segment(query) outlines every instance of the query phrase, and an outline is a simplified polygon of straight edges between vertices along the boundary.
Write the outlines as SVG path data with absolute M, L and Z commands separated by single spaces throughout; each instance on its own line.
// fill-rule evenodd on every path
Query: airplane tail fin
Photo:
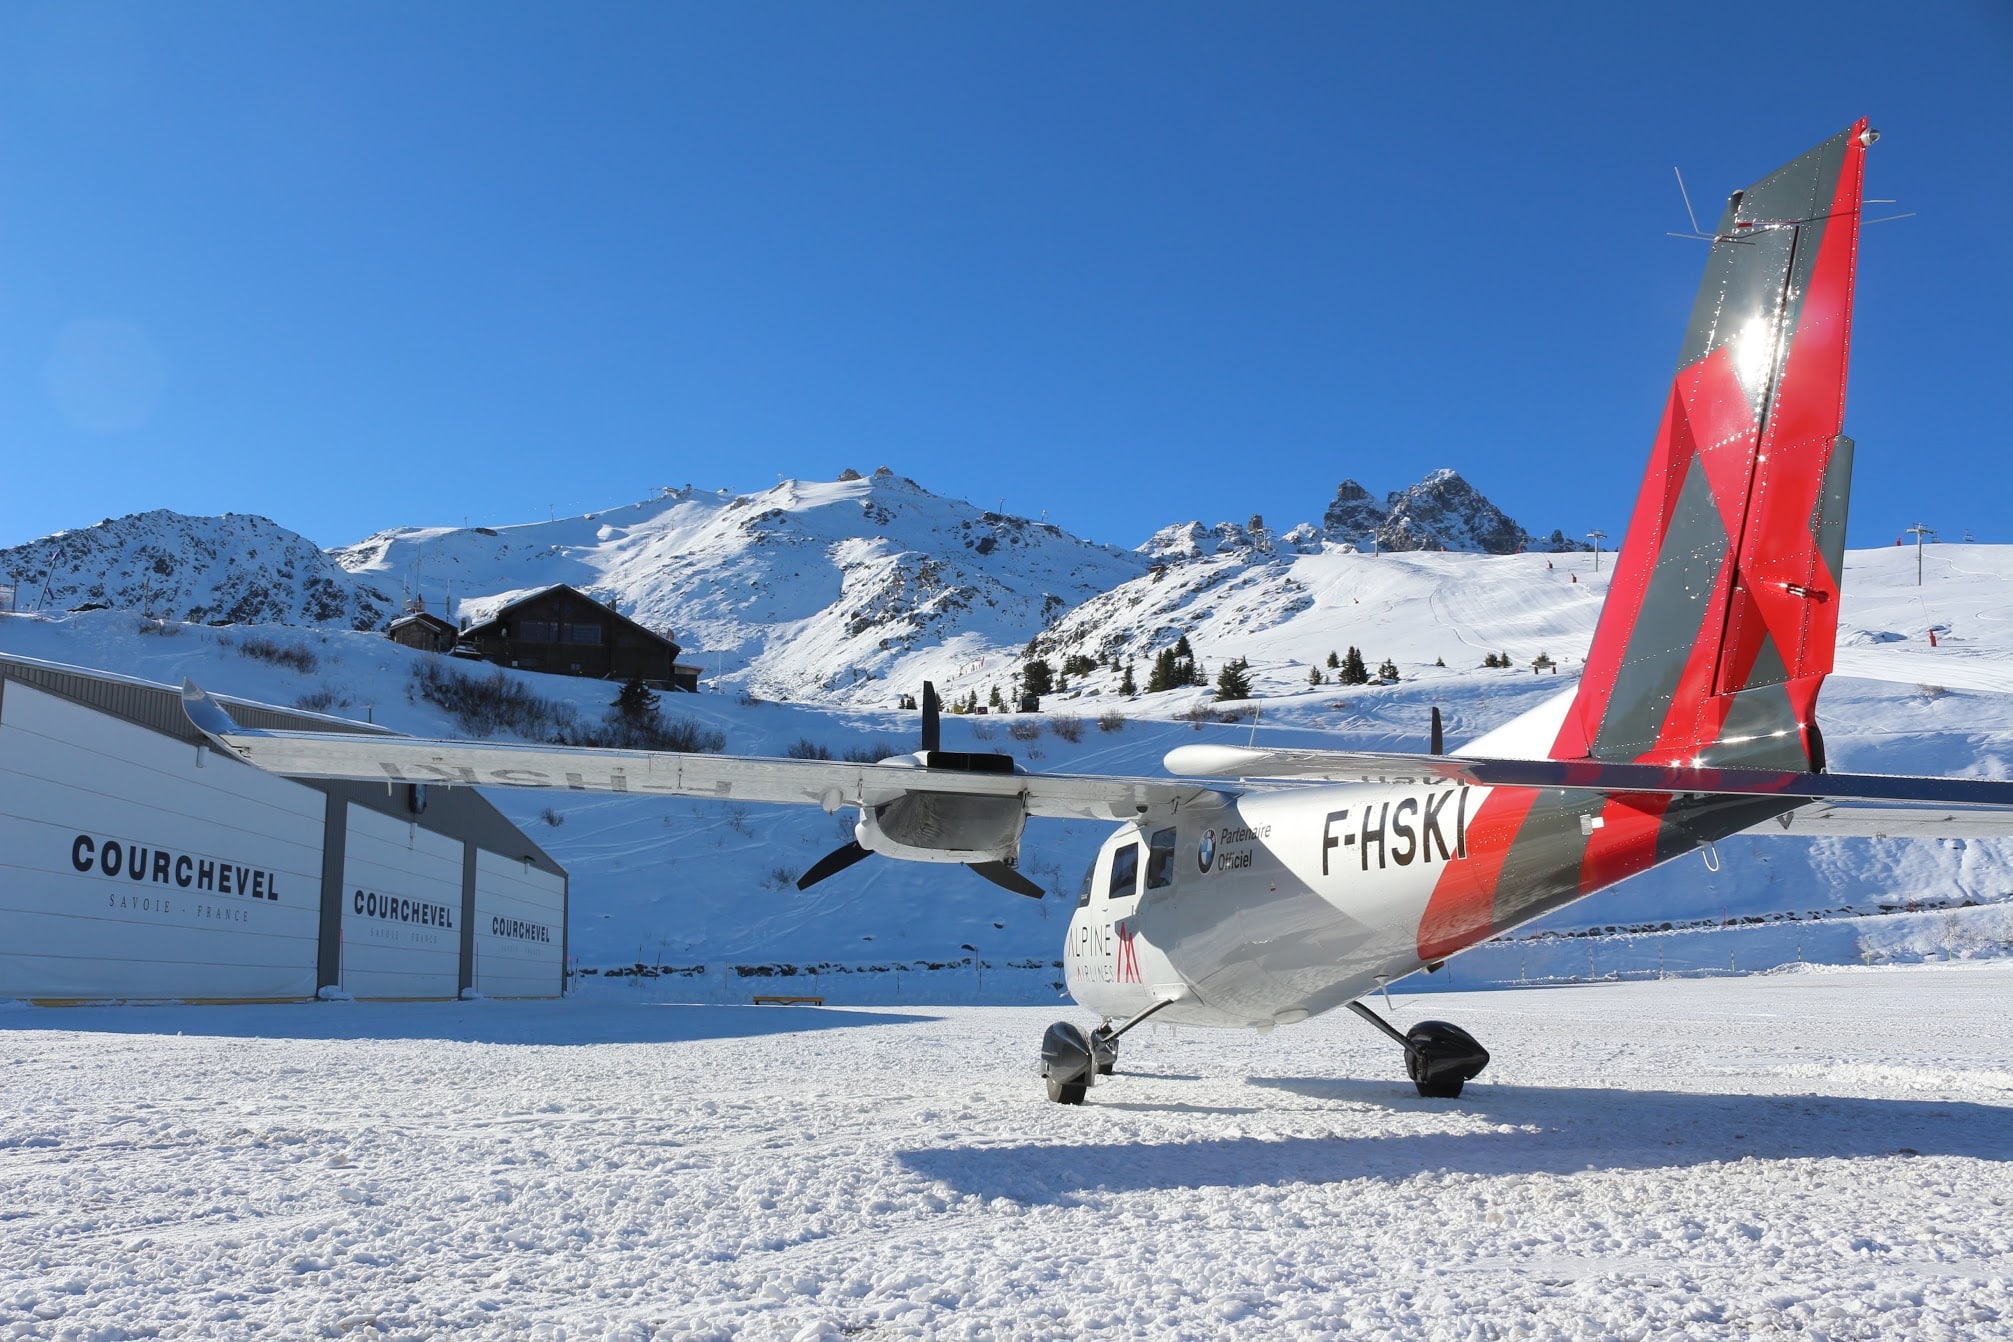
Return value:
M 1835 647 L 1852 443 L 1841 435 L 1865 149 L 1877 136 L 1863 120 L 1732 197 L 1719 221 L 1656 441 L 1575 699 L 1551 750 L 1552 758 L 1821 770 L 1825 764 L 1813 708 Z

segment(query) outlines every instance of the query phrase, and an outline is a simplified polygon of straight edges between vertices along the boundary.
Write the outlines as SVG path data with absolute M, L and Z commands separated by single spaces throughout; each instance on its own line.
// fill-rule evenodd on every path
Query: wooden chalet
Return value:
M 678 664 L 679 647 L 668 637 L 643 626 L 563 583 L 520 597 L 460 633 L 456 652 L 500 665 L 541 672 L 592 677 L 625 682 L 636 678 L 656 688 L 697 691 L 698 667 Z
M 423 598 L 414 598 L 406 604 L 405 612 L 390 624 L 386 635 L 393 641 L 409 648 L 440 653 L 451 652 L 457 641 L 460 632 L 451 621 L 426 611 Z

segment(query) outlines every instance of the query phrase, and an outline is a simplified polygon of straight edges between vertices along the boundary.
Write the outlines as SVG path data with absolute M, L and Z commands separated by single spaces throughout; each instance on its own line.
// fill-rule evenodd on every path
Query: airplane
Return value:
M 1267 1030 L 1347 1007 L 1395 1041 L 1420 1095 L 1452 1099 L 1489 1062 L 1488 1050 L 1456 1024 L 1424 1020 L 1401 1034 L 1362 1001 L 1382 987 L 1628 878 L 1739 833 L 1944 837 L 2013 835 L 2013 782 L 1830 773 L 1814 704 L 1833 663 L 1853 445 L 1842 427 L 1865 152 L 1879 138 L 1864 119 L 1731 196 L 1717 227 L 1637 501 L 1578 685 L 1451 753 L 1442 753 L 1436 710 L 1431 754 L 1198 745 L 1170 751 L 1164 778 L 1033 774 L 1005 755 L 943 751 L 936 691 L 924 686 L 920 750 L 869 764 L 243 729 L 193 682 L 183 687 L 186 714 L 220 751 L 281 775 L 433 786 L 535 787 L 802 804 L 857 812 L 853 839 L 803 874 L 802 889 L 871 856 L 966 865 L 993 882 L 1037 899 L 1044 892 L 1015 868 L 1029 816 L 1116 821 L 1083 878 L 1065 941 L 1066 988 L 1099 1024 L 1054 1023 L 1040 1045 L 1048 1098 L 1075 1105 L 1116 1066 L 1118 1039 L 1145 1021 Z

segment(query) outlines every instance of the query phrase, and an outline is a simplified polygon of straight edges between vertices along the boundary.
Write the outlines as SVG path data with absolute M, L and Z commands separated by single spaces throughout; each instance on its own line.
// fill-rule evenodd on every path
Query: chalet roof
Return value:
M 494 634 L 496 625 L 512 612 L 535 601 L 560 594 L 591 606 L 614 622 L 648 639 L 671 649 L 674 657 L 679 649 L 677 644 L 662 634 L 626 617 L 612 607 L 565 584 L 554 585 L 510 596 L 503 604 L 489 609 L 485 618 L 463 631 L 463 637 L 470 638 Z
M 419 624 L 450 633 L 456 632 L 458 626 L 444 618 L 422 610 L 404 614 L 392 620 L 388 628 L 394 630 L 415 624 Z

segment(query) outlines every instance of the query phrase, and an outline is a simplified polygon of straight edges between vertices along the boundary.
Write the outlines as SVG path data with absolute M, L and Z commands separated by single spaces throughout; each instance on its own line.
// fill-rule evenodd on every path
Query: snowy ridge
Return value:
M 884 470 L 835 482 L 787 481 L 757 495 L 733 496 L 681 490 L 586 517 L 497 529 L 408 529 L 385 532 L 331 553 L 345 568 L 384 584 L 415 573 L 429 595 L 453 591 L 461 614 L 476 618 L 522 592 L 562 581 L 611 603 L 632 619 L 669 632 L 709 676 L 766 698 L 883 704 L 928 676 L 944 680 L 961 665 L 1020 646 L 1063 611 L 1145 570 L 1147 562 L 1132 553 L 1076 539 L 1058 528 L 937 496 Z
M 1336 549 L 1510 552 L 1527 546 L 1525 533 L 1450 469 L 1439 471 L 1378 507 L 1351 481 L 1340 494 L 1363 501 L 1362 528 L 1331 507 L 1325 530 L 1303 523 L 1276 534 L 1259 524 L 1187 522 L 1161 529 L 1135 552 L 1081 540 L 1050 524 L 976 508 L 883 470 L 827 482 L 788 481 L 750 496 L 670 488 L 637 504 L 516 527 L 399 527 L 324 553 L 261 517 L 196 518 L 161 511 L 109 521 L 0 552 L 0 583 L 13 573 L 24 610 L 53 611 L 100 605 L 193 622 L 379 628 L 413 595 L 447 616 L 480 619 L 512 599 L 564 582 L 671 636 L 713 681 L 766 698 L 880 705 L 927 677 L 989 696 L 1011 688 L 1011 666 L 1028 643 L 1060 650 L 1090 637 L 1113 653 L 1157 646 L 1162 625 L 1213 618 L 1215 591 L 1226 583 L 1245 593 L 1225 630 L 1258 627 L 1311 608 L 1296 560 Z M 1138 580 L 1173 575 L 1167 586 L 1148 594 Z M 1121 608 L 1139 613 L 1135 628 L 1116 616 Z
M 12 583 L 15 605 L 24 610 L 68 610 L 87 605 L 106 606 L 172 620 L 220 624 L 280 624 L 367 629 L 381 627 L 398 606 L 382 587 L 356 578 L 307 539 L 263 517 L 247 514 L 195 517 L 159 509 L 57 534 L 0 551 L 0 583 Z

